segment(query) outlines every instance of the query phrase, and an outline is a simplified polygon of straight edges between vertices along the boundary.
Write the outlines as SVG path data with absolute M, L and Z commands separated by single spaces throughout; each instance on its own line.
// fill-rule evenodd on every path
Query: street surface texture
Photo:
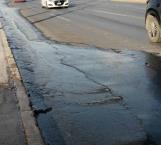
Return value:
M 57 43 L 46 39 L 42 35 L 33 25 L 20 16 L 17 8 L 7 7 L 2 0 L 0 3 L 0 9 L 3 16 L 3 21 L 10 45 L 13 51 L 23 78 L 26 88 L 27 88 L 33 110 L 46 145 L 161 145 L 161 84 L 161 70 L 160 68 L 161 62 L 160 58 L 152 54 L 136 51 L 131 51 L 125 48 L 138 49 L 146 49 L 150 50 L 152 45 L 148 43 L 143 24 L 143 5 L 134 5 L 117 3 L 92 1 L 88 3 L 84 1 L 77 1 L 68 9 L 49 10 L 40 8 L 39 1 L 35 0 L 24 4 L 19 4 L 20 7 L 24 7 L 29 14 L 31 19 L 35 16 L 34 24 L 42 28 L 45 35 L 49 34 L 52 39 L 58 38 L 60 42 L 71 38 L 82 37 L 76 40 L 85 40 L 78 43 L 88 43 L 88 45 L 80 46 Z M 101 10 L 96 9 L 96 6 L 108 10 L 113 14 L 112 10 L 116 10 L 120 11 L 127 10 L 124 17 L 117 14 L 114 15 L 99 13 Z M 60 18 L 54 16 L 68 13 L 65 11 L 72 11 L 66 15 L 75 18 L 69 24 L 65 16 Z M 43 24 L 38 25 L 43 16 L 51 22 L 43 26 Z M 99 25 L 102 29 L 95 27 L 93 32 L 94 25 Z M 100 46 L 107 49 L 95 47 L 90 45 Z M 52 19 L 47 18 L 53 12 Z M 92 34 L 84 29 L 91 29 Z M 96 13 L 101 16 L 91 16 Z M 103 31 L 106 29 L 112 29 L 109 31 Z M 64 32 L 65 27 L 69 28 Z M 105 38 L 103 33 L 107 33 Z M 129 13 L 129 7 L 132 7 Z M 99 17 L 108 17 L 107 19 Z M 76 29 L 79 24 L 80 28 Z M 90 11 L 98 11 L 93 13 Z M 119 36 L 117 32 L 121 32 Z M 157 44 L 156 47 L 161 47 Z M 135 16 L 131 16 L 135 13 Z
M 123 48 L 139 50 L 144 50 L 146 51 L 160 53 L 160 44 L 152 44 L 149 42 L 145 28 L 145 18 L 144 18 L 146 6 L 145 4 L 139 4 L 119 2 L 114 2 L 110 0 L 71 0 L 70 8 L 66 9 L 49 9 L 41 8 L 40 0 L 35 0 L 22 4 L 18 4 L 21 8 L 20 12 L 33 24 L 45 34 L 49 38 L 56 41 L 61 42 L 72 44 L 76 44 L 85 45 L 103 48 L 113 48 L 118 49 Z

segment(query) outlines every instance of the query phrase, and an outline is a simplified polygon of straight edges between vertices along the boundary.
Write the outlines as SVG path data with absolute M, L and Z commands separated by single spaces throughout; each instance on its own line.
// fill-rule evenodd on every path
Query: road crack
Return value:
M 75 70 L 84 75 L 86 79 L 92 82 L 97 85 L 98 85 L 102 88 L 104 88 L 104 90 L 112 96 L 118 96 L 114 94 L 111 88 L 108 87 L 108 86 L 101 83 L 95 80 L 91 77 L 90 77 L 88 73 L 82 70 L 74 65 L 67 63 L 66 63 L 64 59 L 65 59 L 65 56 L 63 56 L 60 60 L 60 64 L 63 65 L 67 67 L 69 67 Z

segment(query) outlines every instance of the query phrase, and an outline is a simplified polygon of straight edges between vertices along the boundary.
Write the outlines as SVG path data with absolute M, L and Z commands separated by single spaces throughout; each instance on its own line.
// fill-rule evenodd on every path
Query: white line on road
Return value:
M 99 10 L 91 10 L 94 12 L 107 14 L 119 16 L 126 17 L 134 18 L 139 19 L 144 19 L 144 17 L 135 16 L 133 15 L 129 15 L 117 13 L 107 11 Z
M 56 17 L 65 21 L 70 22 L 71 20 L 67 18 L 60 16 Z

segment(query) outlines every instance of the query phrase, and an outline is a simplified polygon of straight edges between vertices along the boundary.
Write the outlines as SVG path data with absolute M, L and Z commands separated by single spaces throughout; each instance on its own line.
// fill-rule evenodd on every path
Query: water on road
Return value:
M 29 23 L 19 16 L 16 9 L 10 8 L 1 3 L 0 6 L 2 11 L 3 19 L 9 42 L 14 54 L 30 99 L 39 126 L 46 144 L 53 145 L 139 145 L 147 145 L 154 144 L 161 145 L 161 79 L 160 58 L 148 53 L 127 50 L 105 49 L 107 50 L 88 47 L 84 48 L 70 45 L 54 44 L 56 43 L 47 40 L 34 28 Z

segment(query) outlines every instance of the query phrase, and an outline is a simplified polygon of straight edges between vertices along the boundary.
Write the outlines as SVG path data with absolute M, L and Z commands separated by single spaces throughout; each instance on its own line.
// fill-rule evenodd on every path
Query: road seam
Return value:
M 2 27 L 1 27 L 0 28 L 0 36 L 2 41 L 2 45 L 4 50 L 4 53 L 7 64 L 7 66 L 9 70 L 10 76 L 9 76 L 10 78 L 13 82 L 14 86 L 16 89 L 16 95 L 18 102 L 20 112 L 23 125 L 26 139 L 28 145 L 44 145 L 43 139 L 42 139 L 40 131 L 36 123 L 32 109 L 31 110 L 29 99 L 22 81 L 21 75 L 20 74 L 18 68 L 11 50 L 8 43 L 6 35 Z M 1 24 L 0 25 L 1 26 Z
M 60 16 L 58 18 L 65 21 L 70 22 L 70 19 Z
M 98 10 L 91 10 L 94 12 L 107 14 L 112 15 L 118 16 L 127 17 L 138 19 L 144 19 L 144 17 L 142 17 L 131 15 L 124 14 L 112 12 L 108 11 Z

